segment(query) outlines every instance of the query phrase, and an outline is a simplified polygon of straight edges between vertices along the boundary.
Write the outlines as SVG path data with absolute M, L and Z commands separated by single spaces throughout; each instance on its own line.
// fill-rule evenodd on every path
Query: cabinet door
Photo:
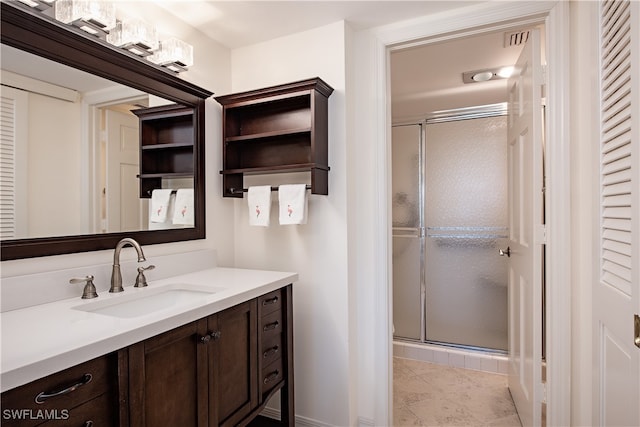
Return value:
M 131 426 L 207 426 L 208 422 L 207 353 L 210 346 L 208 340 L 201 341 L 207 334 L 207 320 L 202 319 L 133 345 L 129 347 L 129 405 Z
M 211 426 L 230 426 L 235 425 L 252 411 L 258 404 L 257 373 L 257 366 L 256 301 L 252 300 L 233 307 L 208 318 L 209 331 L 215 339 L 209 347 L 209 354 L 210 390 Z

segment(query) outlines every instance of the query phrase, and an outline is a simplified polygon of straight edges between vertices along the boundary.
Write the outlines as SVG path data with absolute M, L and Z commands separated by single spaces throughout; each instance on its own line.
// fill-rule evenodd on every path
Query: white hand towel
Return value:
M 167 220 L 167 214 L 169 209 L 169 205 L 172 189 L 156 189 L 152 191 L 151 203 L 150 222 L 163 223 Z
M 173 224 L 194 225 L 194 206 L 193 189 L 178 189 L 176 194 L 175 203 L 175 207 L 173 215 Z
M 288 224 L 306 224 L 307 220 L 307 193 L 305 184 L 295 184 L 293 185 L 280 185 L 278 193 L 279 201 L 279 219 L 281 225 Z
M 267 227 L 270 223 L 271 193 L 271 186 L 253 186 L 248 188 L 249 224 L 255 226 L 262 226 Z

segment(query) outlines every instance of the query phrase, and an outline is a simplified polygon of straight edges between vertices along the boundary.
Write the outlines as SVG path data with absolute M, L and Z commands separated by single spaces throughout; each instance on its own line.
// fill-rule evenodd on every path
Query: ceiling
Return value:
M 477 1 L 285 1 L 240 1 L 180 0 L 153 0 L 170 15 L 184 21 L 218 42 L 232 49 L 315 28 L 342 20 L 347 20 L 354 29 L 363 29 L 440 12 L 450 9 L 474 5 Z M 491 81 L 483 83 L 462 84 L 462 72 L 514 64 L 521 47 L 503 47 L 504 32 L 499 32 L 394 50 L 391 55 L 391 82 L 393 115 L 395 120 L 421 117 L 433 111 L 502 102 L 506 93 L 506 81 Z M 119 0 L 135 9 L 145 4 L 137 0 Z M 76 83 L 80 80 L 78 76 L 67 72 L 61 73 Z M 27 68 L 33 73 L 43 68 L 31 63 Z M 10 63 L 7 51 L 3 48 L 4 64 Z M 108 86 L 110 82 L 101 80 L 98 87 Z M 66 87 L 72 87 L 71 83 L 57 82 Z M 15 61 L 27 65 L 25 61 Z
M 210 38 L 232 49 L 315 28 L 343 20 L 347 21 L 356 30 L 369 28 L 484 2 L 476 0 L 472 1 L 453 0 L 403 1 L 344 1 L 340 0 L 320 1 L 295 0 L 283 1 L 251 1 L 229 0 L 224 1 L 206 0 L 153 0 L 156 4 L 178 18 L 199 30 Z
M 235 49 L 344 20 L 356 31 L 473 5 L 483 1 L 335 1 L 223 1 L 201 0 L 155 0 L 157 4 L 172 15 L 194 27 L 212 39 L 230 48 Z M 503 42 L 504 32 L 497 32 L 394 51 L 391 56 L 391 82 L 393 115 L 397 120 L 423 116 L 433 111 L 504 102 L 506 94 L 506 81 L 491 81 L 482 83 L 462 84 L 462 72 L 514 64 L 522 46 L 504 48 Z
M 464 72 L 495 68 L 514 65 L 522 49 L 522 45 L 506 46 L 504 42 L 505 32 L 501 31 L 455 39 L 445 42 L 427 44 L 392 52 L 390 65 L 392 104 L 392 114 L 395 122 L 423 118 L 432 113 L 438 111 L 493 104 L 507 101 L 507 79 L 464 84 L 462 76 Z

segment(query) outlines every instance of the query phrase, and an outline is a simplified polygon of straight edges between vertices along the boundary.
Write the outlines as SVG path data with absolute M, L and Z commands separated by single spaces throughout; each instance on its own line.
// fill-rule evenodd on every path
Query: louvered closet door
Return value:
M 27 126 L 28 104 L 28 95 L 23 91 L 8 87 L 2 86 L 1 91 L 0 126 L 0 240 L 26 237 L 26 195 L 27 191 L 26 184 L 26 165 L 28 130 Z
M 639 67 L 640 53 L 639 41 L 640 3 L 636 1 L 600 1 L 600 130 L 599 266 L 593 297 L 595 325 L 594 336 L 594 358 L 596 368 L 594 394 L 594 424 L 605 426 L 639 426 L 640 421 L 640 349 L 634 343 L 634 314 L 640 314 L 640 229 L 640 71 Z

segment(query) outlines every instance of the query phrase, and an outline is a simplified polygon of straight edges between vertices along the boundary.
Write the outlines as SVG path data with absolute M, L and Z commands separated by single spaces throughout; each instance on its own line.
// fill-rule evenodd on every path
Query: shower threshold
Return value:
M 506 351 L 436 342 L 424 342 L 408 340 L 394 337 L 393 342 L 393 355 L 397 357 L 416 360 L 460 368 L 507 375 L 508 371 L 508 356 Z

